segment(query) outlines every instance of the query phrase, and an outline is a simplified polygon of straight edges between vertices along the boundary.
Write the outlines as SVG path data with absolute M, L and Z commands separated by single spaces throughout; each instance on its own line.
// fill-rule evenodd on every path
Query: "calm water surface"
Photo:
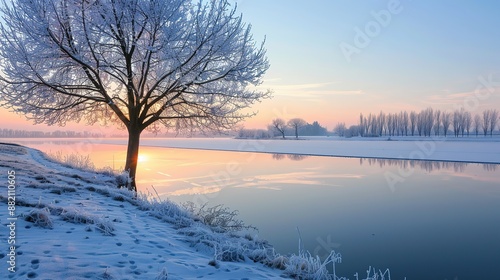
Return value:
M 177 202 L 193 201 L 198 204 L 223 205 L 239 210 L 242 220 L 259 228 L 258 236 L 271 242 L 280 253 L 286 254 L 298 252 L 299 228 L 304 248 L 325 258 L 332 249 L 342 253 L 343 263 L 337 266 L 337 274 L 354 279 L 353 275 L 357 270 L 362 277 L 369 265 L 382 269 L 390 268 L 392 279 L 464 279 L 500 279 L 497 269 L 500 259 L 500 166 L 459 163 L 298 156 L 159 148 L 155 147 L 141 147 L 138 182 L 141 191 L 152 191 L 152 185 L 162 197 Z M 65 141 L 17 141 L 16 142 L 51 153 L 55 152 L 88 154 L 98 167 L 109 166 L 118 169 L 124 165 L 125 146 Z

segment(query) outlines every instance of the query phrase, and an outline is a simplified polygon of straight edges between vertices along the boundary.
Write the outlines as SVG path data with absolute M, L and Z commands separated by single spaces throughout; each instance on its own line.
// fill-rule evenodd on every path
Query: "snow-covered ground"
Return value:
M 434 160 L 480 163 L 500 163 L 500 138 L 479 137 L 479 138 L 472 137 L 466 138 L 442 137 L 434 138 L 424 137 L 360 138 L 347 139 L 334 137 L 312 137 L 299 140 L 291 138 L 284 140 L 279 139 L 265 140 L 218 138 L 143 138 L 140 145 L 164 147 L 235 151 L 296 154 L 329 156 L 374 158 L 391 159 Z M 113 144 L 126 144 L 126 139 L 103 139 L 98 142 Z
M 78 170 L 49 161 L 38 151 L 19 146 L 0 144 L 2 190 L 0 194 L 0 218 L 2 225 L 0 232 L 0 274 L 2 279 L 213 279 L 281 279 L 284 272 L 252 261 L 246 256 L 238 262 L 212 261 L 216 259 L 232 257 L 223 255 L 232 251 L 226 248 L 236 247 L 249 248 L 265 244 L 243 238 L 215 232 L 208 227 L 191 219 L 186 213 L 173 206 L 147 204 L 135 199 L 129 192 L 117 190 L 114 176 Z M 16 208 L 8 209 L 7 197 L 16 197 Z M 15 185 L 15 192 L 8 192 L 7 185 Z M 15 251 L 10 246 L 8 240 L 15 240 Z M 8 272 L 12 264 L 16 272 Z

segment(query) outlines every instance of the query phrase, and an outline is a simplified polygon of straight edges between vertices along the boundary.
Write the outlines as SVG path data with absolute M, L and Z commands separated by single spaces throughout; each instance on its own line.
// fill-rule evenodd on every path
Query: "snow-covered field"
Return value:
M 206 226 L 194 221 L 184 212 L 168 203 L 157 206 L 136 200 L 129 192 L 117 190 L 113 176 L 77 170 L 49 161 L 38 151 L 18 146 L 0 144 L 2 191 L 0 195 L 0 219 L 2 223 L 0 234 L 0 274 L 2 279 L 213 279 L 279 279 L 284 272 L 252 261 L 246 256 L 238 262 L 212 261 L 224 257 L 224 253 L 231 252 L 231 246 L 246 248 L 258 247 L 259 243 L 221 233 L 217 233 Z M 16 208 L 8 209 L 7 196 L 16 198 Z M 15 188 L 15 192 L 7 193 L 8 175 Z M 8 240 L 15 240 L 15 250 L 9 247 Z M 11 264 L 15 271 L 9 272 Z M 14 222 L 15 228 L 8 229 Z M 265 243 L 260 243 L 263 249 Z
M 332 137 L 311 137 L 300 140 L 295 140 L 291 138 L 284 140 L 279 139 L 265 140 L 218 138 L 145 138 L 141 140 L 141 146 L 149 146 L 217 150 L 296 154 L 329 156 L 375 158 L 396 159 L 429 160 L 451 161 L 479 163 L 500 163 L 500 138 L 478 137 L 463 138 L 443 137 L 436 138 L 422 137 L 408 137 L 376 138 L 359 138 L 347 139 Z M 98 142 L 114 144 L 126 144 L 126 139 L 103 139 Z

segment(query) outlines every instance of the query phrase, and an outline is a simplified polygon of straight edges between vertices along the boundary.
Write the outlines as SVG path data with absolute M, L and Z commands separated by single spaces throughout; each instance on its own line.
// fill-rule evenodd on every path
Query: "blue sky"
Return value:
M 366 113 L 379 111 L 394 112 L 401 110 L 419 110 L 431 106 L 437 109 L 453 110 L 464 103 L 473 104 L 474 93 L 477 89 L 485 91 L 478 77 L 500 84 L 500 19 L 498 15 L 500 4 L 488 1 L 329 1 L 242 0 L 236 1 L 247 22 L 251 22 L 255 38 L 259 40 L 265 36 L 271 68 L 262 87 L 274 89 L 275 97 L 257 107 L 261 113 L 255 119 L 255 125 L 274 116 L 291 117 L 299 116 L 309 121 L 316 119 L 331 128 L 339 121 L 355 123 L 360 112 Z M 500 88 L 485 98 L 481 97 L 480 105 L 468 106 L 471 111 L 480 111 L 484 108 L 500 108 Z M 340 47 L 347 45 L 360 48 L 347 58 Z M 369 42 L 356 41 L 356 36 L 367 37 Z
M 274 99 L 265 100 L 251 109 L 259 114 L 246 122 L 245 127 L 265 127 L 273 118 L 280 117 L 284 118 L 301 117 L 310 122 L 317 120 L 330 129 L 338 122 L 355 124 L 360 113 L 397 112 L 401 110 L 419 110 L 429 107 L 450 111 L 463 106 L 474 113 L 487 108 L 500 108 L 500 2 L 490 1 L 407 1 L 377 0 L 365 1 L 343 0 L 336 1 L 318 0 L 230 0 L 238 3 L 238 11 L 242 13 L 246 22 L 251 23 L 254 38 L 259 42 L 266 38 L 266 46 L 271 66 L 261 87 L 274 90 Z M 358 50 L 349 56 L 344 55 L 341 46 L 354 46 Z M 370 42 L 360 41 L 360 37 L 368 38 Z M 20 120 L 17 128 L 27 123 Z M 7 115 L 2 108 L 0 117 Z

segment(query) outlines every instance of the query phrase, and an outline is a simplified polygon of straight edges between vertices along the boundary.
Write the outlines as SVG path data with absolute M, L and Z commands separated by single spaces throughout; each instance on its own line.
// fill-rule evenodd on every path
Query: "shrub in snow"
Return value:
M 26 221 L 34 223 L 35 225 L 43 228 L 47 228 L 52 229 L 53 227 L 53 223 L 51 218 L 49 209 L 48 208 L 44 208 L 42 209 L 34 209 L 32 210 L 24 217 Z
M 341 255 L 332 250 L 328 256 L 324 261 L 320 260 L 319 256 L 313 256 L 307 251 L 302 248 L 301 243 L 300 232 L 298 228 L 297 229 L 299 236 L 299 250 L 298 255 L 292 254 L 284 264 L 285 268 L 285 274 L 295 279 L 328 280 L 347 280 L 343 277 L 341 278 L 336 276 L 335 267 L 336 263 L 341 263 Z M 333 270 L 333 274 L 330 274 L 327 268 L 331 263 Z
M 116 181 L 117 184 L 119 188 L 125 188 L 129 189 L 130 184 L 132 183 L 132 179 L 130 178 L 129 173 L 128 171 L 123 171 L 123 172 L 119 174 L 115 177 Z
M 175 203 L 168 200 L 162 200 L 158 198 L 155 198 L 150 195 L 138 194 L 137 197 L 137 202 L 139 209 L 150 212 L 148 213 L 153 216 L 163 221 L 173 224 L 177 229 L 191 226 L 194 222 L 192 215 L 185 210 L 180 207 Z
M 166 270 L 165 266 L 155 279 L 156 280 L 167 280 L 168 278 L 167 268 Z
M 59 151 L 60 152 L 58 152 L 54 154 L 46 155 L 46 158 L 61 163 L 66 166 L 73 168 L 89 171 L 96 171 L 95 165 L 93 163 L 89 155 L 83 156 L 85 155 L 75 154 L 69 154 L 63 155 L 63 153 Z
M 207 207 L 207 204 L 202 205 L 201 207 L 197 207 L 193 202 L 188 202 L 183 205 L 186 210 L 191 213 L 203 223 L 213 228 L 214 230 L 222 232 L 233 232 L 240 231 L 246 229 L 256 229 L 255 227 L 247 225 L 241 220 L 237 219 L 238 211 L 232 211 L 227 207 L 222 206 L 224 205 L 218 205 L 211 207 Z
M 274 248 L 268 247 L 262 247 L 249 251 L 247 255 L 249 259 L 254 260 L 252 261 L 257 262 L 265 264 L 271 267 L 278 268 L 278 266 L 276 266 L 272 265 L 272 261 L 278 258 L 278 254 L 275 252 Z
M 109 273 L 107 269 L 99 276 L 98 277 L 99 280 L 111 280 L 115 278 Z
M 292 255 L 289 259 L 285 269 L 285 273 L 291 277 L 297 279 L 315 279 L 319 280 L 324 279 L 330 279 L 330 276 L 325 264 L 320 260 L 318 256 L 314 257 L 308 252 L 297 255 Z
M 270 267 L 282 270 L 285 270 L 286 267 L 289 262 L 289 260 L 286 256 L 278 255 L 271 259 L 267 260 L 264 264 L 268 265 Z
M 375 268 L 373 268 L 370 266 L 367 271 L 367 277 L 361 280 L 391 280 L 389 268 L 384 271 L 379 270 L 378 273 Z M 357 272 L 354 276 L 356 277 L 356 280 L 359 280 L 358 275 L 358 273 Z
M 93 224 L 97 230 L 101 232 L 105 235 L 112 236 L 115 229 L 112 222 L 101 217 L 89 214 L 77 209 L 69 208 L 71 209 L 62 209 L 62 212 L 60 214 L 63 220 L 73 223 L 78 224 Z
M 215 250 L 214 259 L 226 262 L 244 262 L 245 260 L 245 248 L 239 244 L 231 242 L 227 242 L 224 244 L 218 244 L 215 246 Z

